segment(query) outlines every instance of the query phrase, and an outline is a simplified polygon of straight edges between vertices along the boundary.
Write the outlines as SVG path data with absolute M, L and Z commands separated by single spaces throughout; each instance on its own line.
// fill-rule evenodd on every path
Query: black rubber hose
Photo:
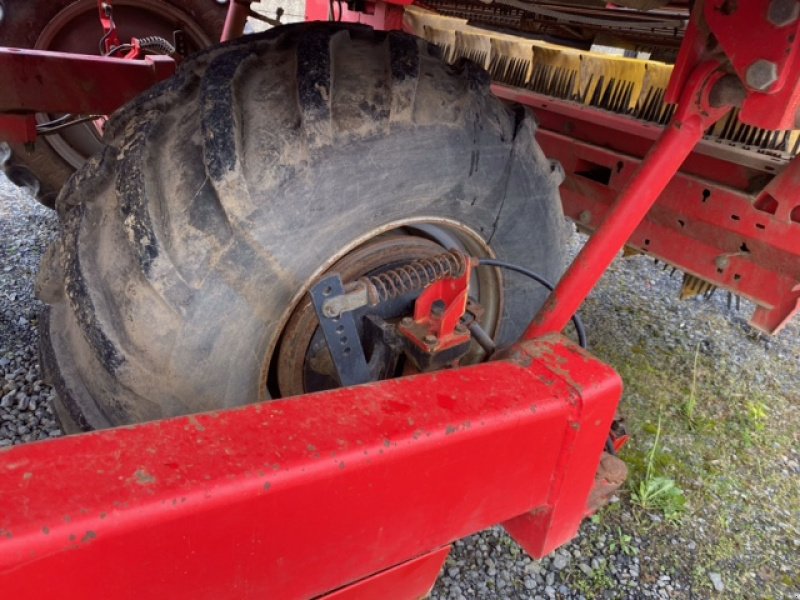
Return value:
M 545 278 L 530 270 L 520 266 L 500 260 L 494 259 L 480 258 L 477 266 L 489 266 L 501 268 L 516 272 L 526 276 L 534 280 L 552 292 L 555 286 Z M 580 316 L 576 313 L 572 318 L 577 333 L 579 345 L 583 348 L 587 348 L 587 338 L 585 328 Z

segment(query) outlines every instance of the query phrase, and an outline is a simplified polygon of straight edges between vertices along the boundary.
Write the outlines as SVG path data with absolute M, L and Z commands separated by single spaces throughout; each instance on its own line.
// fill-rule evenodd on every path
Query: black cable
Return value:
M 534 272 L 530 270 L 520 266 L 500 260 L 494 259 L 480 258 L 477 266 L 489 266 L 502 268 L 522 274 L 534 280 L 552 292 L 555 286 L 546 279 Z M 579 345 L 583 348 L 587 348 L 587 338 L 585 328 L 580 316 L 576 313 L 572 318 L 577 333 Z

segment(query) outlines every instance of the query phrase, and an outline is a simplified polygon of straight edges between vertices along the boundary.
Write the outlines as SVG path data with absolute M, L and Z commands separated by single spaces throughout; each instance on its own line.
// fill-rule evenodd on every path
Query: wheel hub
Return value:
M 114 14 L 121 39 L 129 39 L 133 37 L 158 36 L 171 40 L 174 31 L 180 28 L 185 34 L 187 51 L 192 52 L 207 46 L 212 42 L 200 27 L 184 12 L 162 1 L 154 0 L 114 0 Z M 42 31 L 34 45 L 35 49 L 91 55 L 99 54 L 98 44 L 103 32 L 98 21 L 96 0 L 80 0 L 69 5 L 56 15 Z M 45 136 L 46 141 L 61 158 L 75 169 L 79 168 L 88 157 L 102 149 L 101 130 L 93 121 L 66 128 L 63 133 Z M 37 114 L 36 119 L 39 124 L 51 122 L 62 115 Z
M 296 307 L 283 332 L 273 361 L 271 395 L 284 397 L 335 388 L 339 386 L 335 367 L 322 332 L 310 296 L 305 296 Z M 419 231 L 400 229 L 376 237 L 346 255 L 332 266 L 326 273 L 338 273 L 344 282 L 351 282 L 361 277 L 380 274 L 415 261 L 439 255 L 444 251 L 443 246 L 430 238 L 431 230 Z M 364 317 L 371 315 L 390 323 L 396 323 L 413 313 L 414 303 L 420 292 L 413 291 L 376 306 L 357 309 L 354 313 L 357 317 L 359 336 L 366 352 L 373 352 L 372 331 L 365 330 Z M 482 286 L 477 281 L 470 288 L 470 296 L 489 298 L 499 293 L 499 286 L 495 290 L 491 284 Z M 494 308 L 481 319 L 482 323 L 493 331 L 497 324 L 499 303 L 493 298 L 487 303 Z M 387 378 L 402 375 L 411 368 L 402 358 L 394 368 L 390 364 Z M 477 348 L 466 357 L 465 362 L 475 362 L 483 353 Z

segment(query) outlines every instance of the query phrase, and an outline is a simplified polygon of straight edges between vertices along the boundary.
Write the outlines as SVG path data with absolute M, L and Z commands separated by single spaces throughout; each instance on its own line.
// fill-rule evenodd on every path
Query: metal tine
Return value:
M 732 110 L 727 116 L 721 131 L 719 137 L 723 139 L 728 139 L 731 131 L 734 127 L 737 121 L 735 115 L 736 110 Z
M 660 111 L 663 111 L 662 89 L 655 89 L 645 119 L 649 121 L 659 122 L 660 118 Z
M 624 109 L 624 112 L 629 113 L 631 109 L 629 108 L 633 97 L 634 86 L 635 87 L 633 82 L 629 82 L 627 88 L 626 92 L 623 99 L 623 104 L 621 108 Z
M 600 75 L 596 86 L 590 102 L 590 106 L 600 107 L 601 91 L 604 84 L 604 76 Z
M 653 87 L 647 90 L 644 101 L 641 97 L 634 113 L 636 117 L 641 119 L 645 119 L 648 112 L 652 103 L 652 98 L 654 94 Z
M 588 93 L 589 88 L 590 90 L 591 83 L 595 75 L 590 74 L 583 90 L 579 92 L 580 94 L 578 99 L 581 103 L 586 104 Z
M 566 70 L 566 78 L 564 88 L 564 97 L 571 100 L 574 99 L 574 95 L 573 91 L 575 82 L 577 75 L 574 71 L 570 70 Z

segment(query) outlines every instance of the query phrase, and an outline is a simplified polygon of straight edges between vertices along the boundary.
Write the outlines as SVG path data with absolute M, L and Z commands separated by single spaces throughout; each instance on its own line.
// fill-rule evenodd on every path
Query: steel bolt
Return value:
M 467 332 L 467 328 L 462 324 L 457 324 L 455 328 L 455 332 L 461 335 L 466 334 Z
M 412 318 L 407 316 L 402 318 L 401 323 L 402 325 L 407 326 L 411 326 L 413 322 Z
M 800 17 L 800 3 L 796 0 L 772 0 L 769 5 L 768 12 L 768 21 L 777 27 L 784 27 L 789 25 L 795 21 Z
M 578 216 L 578 219 L 582 224 L 587 225 L 591 223 L 592 216 L 591 212 L 587 210 L 583 210 Z
M 760 91 L 764 91 L 771 87 L 778 79 L 777 65 L 773 62 L 763 59 L 759 59 L 749 66 L 746 73 L 746 83 L 751 88 Z
M 437 343 L 438 342 L 438 338 L 434 335 L 433 334 L 429 334 L 424 337 L 424 342 L 427 344 L 433 345 Z

